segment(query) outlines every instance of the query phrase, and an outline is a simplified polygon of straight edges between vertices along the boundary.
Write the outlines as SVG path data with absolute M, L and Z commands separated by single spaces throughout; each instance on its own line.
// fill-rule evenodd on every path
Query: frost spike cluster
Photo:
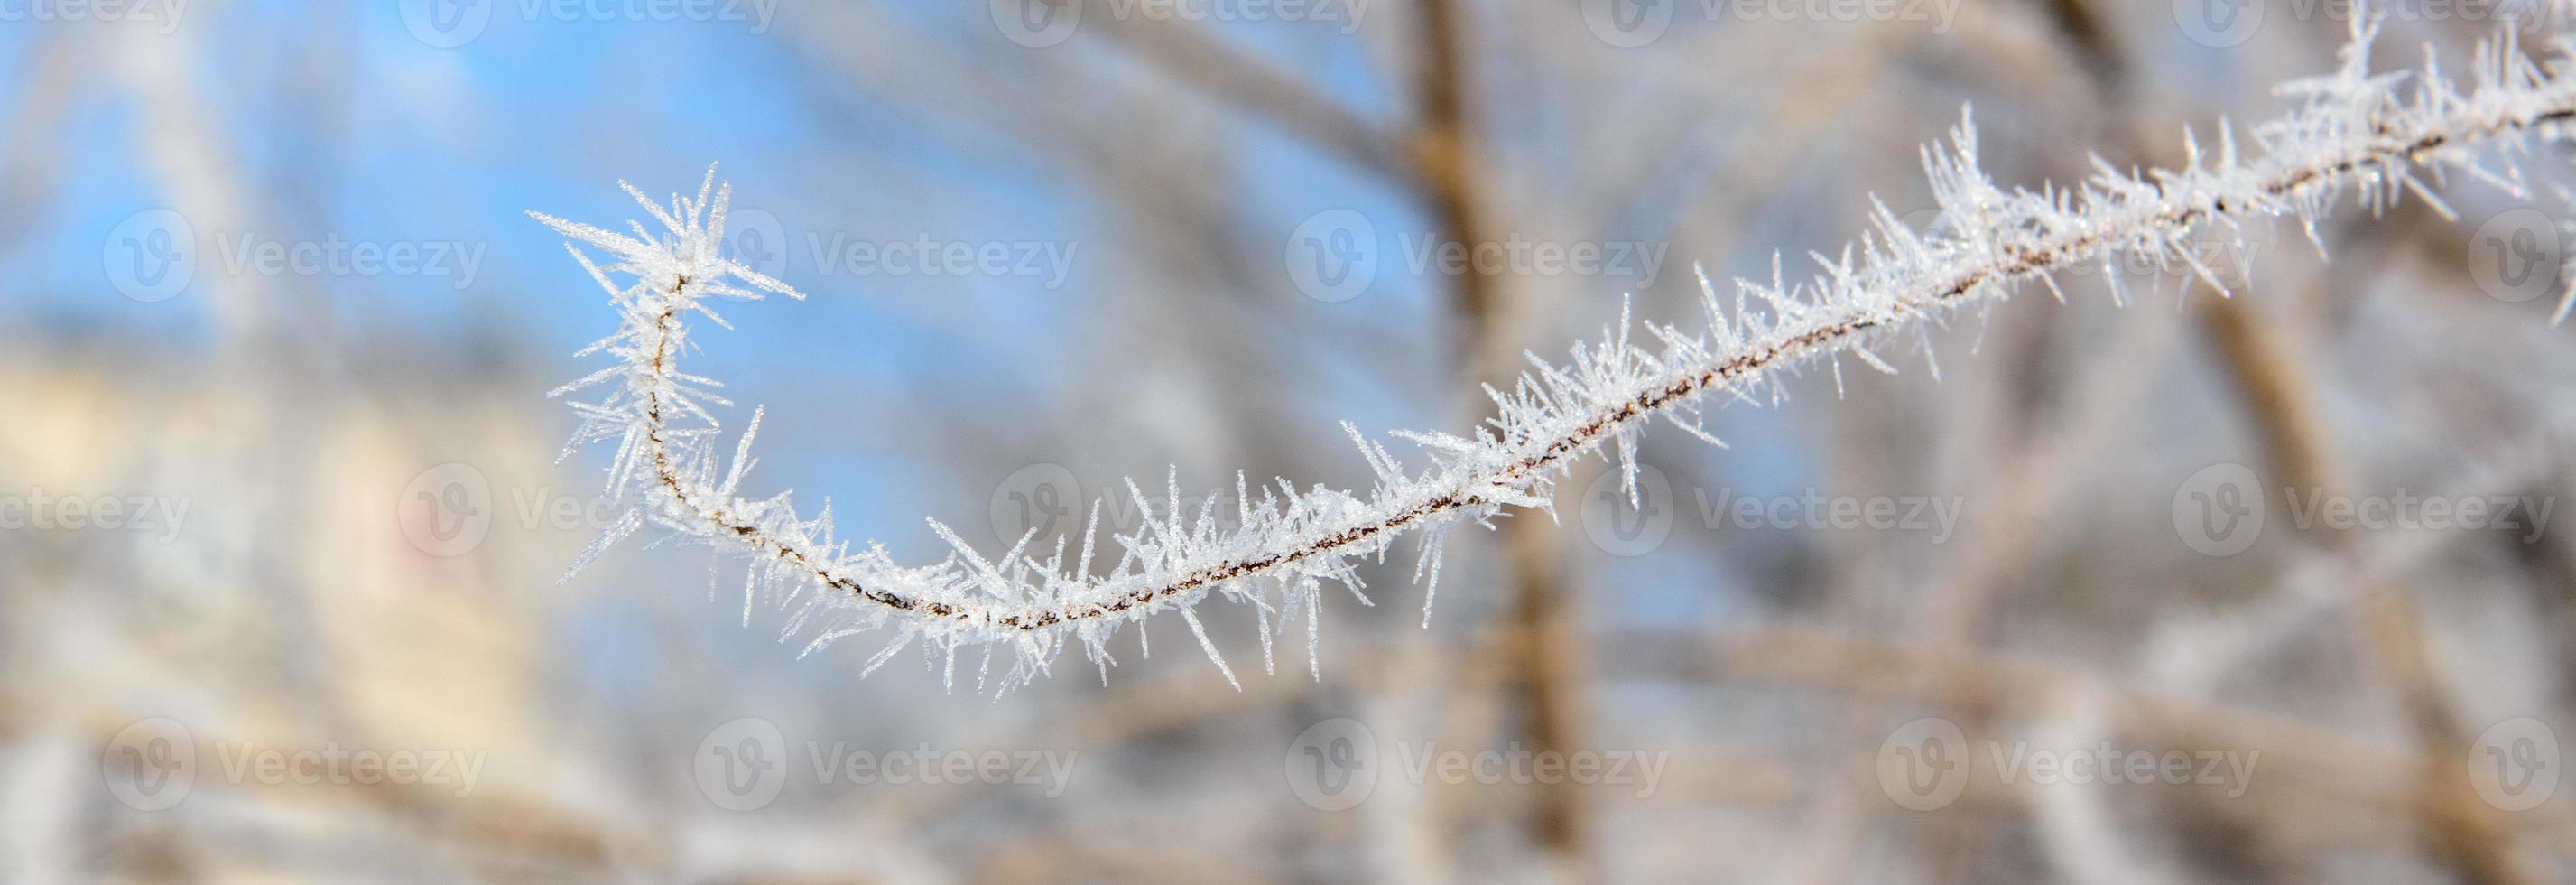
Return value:
M 1356 565 L 1410 534 L 1421 543 L 1415 578 L 1436 587 L 1442 538 L 1463 523 L 1485 524 L 1508 509 L 1550 509 L 1555 484 L 1577 457 L 1614 450 L 1633 498 L 1637 435 L 1655 417 L 1716 443 L 1699 425 L 1711 399 L 1778 399 L 1782 372 L 1829 361 L 1840 386 L 1842 356 L 1893 373 L 1882 351 L 1895 344 L 1928 347 L 1929 330 L 1960 308 L 1999 300 L 2034 279 L 2064 298 L 2051 274 L 2098 261 L 2114 284 L 2123 266 L 2151 266 L 2225 290 L 2193 245 L 2202 236 L 2241 238 L 2246 219 L 2294 217 L 2316 242 L 2315 224 L 2344 193 L 2375 212 L 2409 190 L 2445 210 L 2429 185 L 2456 171 L 2520 191 L 2519 149 L 2567 138 L 2576 92 L 2564 41 L 2544 66 L 2507 43 L 2480 48 L 2465 89 L 2430 62 L 2422 72 L 2372 75 L 2367 67 L 2373 25 L 2359 25 L 2336 74 L 2282 85 L 2294 109 L 2251 130 L 2248 146 L 2223 122 L 2212 152 L 2189 137 L 2188 166 L 2133 175 L 2102 164 L 2080 187 L 2004 190 L 1978 169 L 1976 133 L 1966 121 L 1923 155 L 1941 219 L 1919 231 L 1878 205 L 1871 232 L 1835 255 L 1811 254 L 1818 271 L 1793 284 L 1775 259 L 1770 282 L 1738 282 L 1730 305 L 1703 279 L 1704 327 L 1644 324 L 1646 341 L 1632 341 L 1628 316 L 1557 364 L 1538 359 L 1510 390 L 1488 389 L 1498 412 L 1470 436 L 1406 432 L 1429 465 L 1408 470 L 1383 443 L 1350 431 L 1376 481 L 1363 492 L 1237 479 L 1231 529 L 1210 504 L 1185 512 L 1175 474 L 1158 505 L 1131 481 L 1126 488 L 1145 517 L 1136 533 L 1100 538 L 1097 502 L 1077 548 L 1032 549 L 1029 535 L 1000 556 L 981 555 L 943 525 L 931 524 L 953 552 L 930 566 L 900 566 L 879 546 L 837 538 L 828 506 L 809 520 L 783 494 L 755 499 L 739 493 L 760 415 L 721 460 L 714 380 L 682 373 L 690 314 L 723 324 L 708 301 L 801 294 L 722 256 L 727 194 L 710 173 L 696 196 L 660 205 L 629 188 L 654 222 L 620 233 L 531 213 L 566 237 L 608 253 L 604 267 L 567 244 L 620 311 L 619 331 L 587 348 L 618 362 L 554 392 L 605 389 L 596 401 L 573 404 L 583 421 L 567 449 L 614 440 L 608 491 L 627 509 L 573 567 L 647 525 L 736 554 L 748 562 L 744 619 L 761 600 L 793 610 L 784 633 L 816 635 L 809 648 L 882 626 L 894 632 L 867 671 L 918 644 L 953 686 L 961 647 L 981 646 L 976 681 L 1004 690 L 1044 674 L 1070 643 L 1106 674 L 1115 632 L 1159 613 L 1175 612 L 1230 680 L 1235 675 L 1209 640 L 1197 607 L 1213 594 L 1250 608 L 1259 623 L 1265 669 L 1274 663 L 1273 642 L 1301 619 L 1312 669 L 1323 597 L 1333 587 L 1366 599 Z M 995 647 L 1007 647 L 1006 670 L 993 674 Z

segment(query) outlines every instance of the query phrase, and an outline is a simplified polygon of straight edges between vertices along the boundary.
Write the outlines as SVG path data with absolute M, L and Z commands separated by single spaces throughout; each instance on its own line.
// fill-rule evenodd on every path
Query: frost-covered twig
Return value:
M 2337 73 L 2280 87 L 2298 106 L 2251 132 L 2260 156 L 2245 158 L 2223 122 L 2214 157 L 2190 143 L 2186 169 L 2127 174 L 2103 164 L 2080 188 L 2006 191 L 1978 170 L 1976 132 L 1966 123 L 1924 156 L 1943 221 L 1918 232 L 1879 206 L 1871 233 L 1836 256 L 1814 255 L 1818 276 L 1788 284 L 1776 259 L 1770 283 L 1741 282 L 1731 310 L 1704 283 L 1705 329 L 1646 324 L 1654 345 L 1632 344 L 1628 317 L 1560 365 L 1538 360 L 1510 391 L 1489 390 L 1499 410 L 1475 435 L 1399 434 L 1428 451 L 1430 467 L 1408 472 L 1382 444 L 1350 431 L 1377 480 L 1366 492 L 1252 483 L 1239 474 L 1230 529 L 1209 504 L 1185 513 L 1175 475 L 1159 509 L 1131 482 L 1127 488 L 1146 518 L 1135 534 L 1114 536 L 1116 564 L 1098 571 L 1098 504 L 1077 550 L 1032 551 L 1030 535 L 997 558 L 981 555 L 941 524 L 931 526 L 954 550 L 936 565 L 902 567 L 877 545 L 855 548 L 835 536 L 829 512 L 805 519 L 784 495 L 756 499 L 739 495 L 759 414 L 720 466 L 712 380 L 680 372 L 692 312 L 721 323 L 705 300 L 797 292 L 720 255 L 728 193 L 710 176 L 697 195 L 662 206 L 637 194 L 656 227 L 630 224 L 631 235 L 536 215 L 564 235 L 610 254 L 606 268 L 570 247 L 620 309 L 621 329 L 584 352 L 608 352 L 619 362 L 555 392 L 606 386 L 603 399 L 574 405 L 584 420 L 567 449 L 616 439 L 609 490 L 630 508 L 579 561 L 649 524 L 748 558 L 747 608 L 760 597 L 803 602 L 786 631 L 816 630 L 815 645 L 878 626 L 898 632 L 867 666 L 871 671 L 917 640 L 938 651 L 952 683 L 960 646 L 986 645 L 978 679 L 990 672 L 992 645 L 1012 646 L 1003 688 L 1042 675 L 1070 640 L 1105 672 L 1115 630 L 1163 611 L 1176 612 L 1231 680 L 1195 609 L 1211 593 L 1255 607 L 1267 666 L 1273 637 L 1302 615 L 1312 664 L 1325 585 L 1362 590 L 1354 565 L 1411 533 L 1422 537 L 1417 577 L 1437 582 L 1442 538 L 1464 522 L 1486 523 L 1509 508 L 1549 509 L 1555 482 L 1578 456 L 1615 449 L 1633 489 L 1636 438 L 1658 416 L 1713 442 L 1698 422 L 1709 397 L 1777 397 L 1781 373 L 1828 360 L 1840 385 L 1841 355 L 1892 373 L 1878 351 L 1900 334 L 1926 342 L 1931 328 L 1957 308 L 2001 299 L 2026 282 L 2099 261 L 2118 292 L 2117 267 L 2143 259 L 2218 286 L 2219 274 L 2195 256 L 2194 239 L 2213 229 L 2235 238 L 2247 218 L 2294 216 L 2307 231 L 2346 192 L 2374 211 L 2408 190 L 2441 207 L 2426 180 L 2455 170 L 2519 190 L 2514 148 L 2567 137 L 2576 114 L 2576 74 L 2563 44 L 2545 67 L 2509 45 L 2481 49 L 2465 89 L 2437 69 L 2375 76 L 2368 69 L 2369 26 L 2361 26 Z M 2472 151 L 2498 148 L 2502 162 L 2485 166 Z

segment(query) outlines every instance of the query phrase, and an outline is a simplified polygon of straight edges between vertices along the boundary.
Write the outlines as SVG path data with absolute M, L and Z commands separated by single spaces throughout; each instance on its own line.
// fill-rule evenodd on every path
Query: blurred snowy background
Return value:
M 690 190 L 713 160 L 735 184 L 735 253 L 816 297 L 733 309 L 695 368 L 769 410 L 756 486 L 831 497 L 842 528 L 915 559 L 940 555 L 925 515 L 999 548 L 1029 528 L 1056 534 L 1127 476 L 1230 489 L 1234 471 L 1346 486 L 1368 476 L 1338 427 L 1463 429 L 1483 415 L 1479 386 L 1618 317 L 1685 318 L 1700 264 L 1719 283 L 1857 236 L 1873 195 L 1926 224 L 1917 150 L 1974 109 L 1994 176 L 2023 185 L 2181 158 L 2182 133 L 2271 114 L 2270 83 L 2329 68 L 2351 7 L 2289 0 L 1529 0 L 1030 0 L 889 4 L 783 0 L 5 0 L 0 17 L 0 587 L 0 875 L 11 881 L 979 881 L 2554 882 L 2576 877 L 2576 809 L 2560 771 L 2576 712 L 2576 543 L 2547 513 L 2567 489 L 2576 355 L 2551 327 L 2567 201 L 2454 182 L 2449 219 L 2420 202 L 2319 230 L 2330 266 L 2292 225 L 2211 246 L 2239 300 L 2137 276 L 2119 309 L 2097 273 L 1931 336 L 1942 371 L 1805 376 L 1785 403 L 1732 406 L 1710 423 L 1732 449 L 1651 433 L 1644 506 L 1630 510 L 1586 464 L 1557 509 L 1458 539 L 1429 629 L 1406 561 L 1376 570 L 1370 606 L 1329 608 L 1320 682 L 1292 650 L 1265 676 L 1248 616 L 1210 624 L 1246 684 L 1235 691 L 1170 622 L 1102 684 L 1082 665 L 995 701 L 903 660 L 861 682 L 864 638 L 800 659 L 777 611 L 742 611 L 739 573 L 694 550 L 626 545 L 564 585 L 556 578 L 603 521 L 598 451 L 552 462 L 573 419 L 542 393 L 599 365 L 569 354 L 612 327 L 604 299 L 525 209 L 613 226 L 637 211 L 613 186 Z M 2477 1 L 2397 4 L 2380 52 L 2392 68 L 2519 26 Z

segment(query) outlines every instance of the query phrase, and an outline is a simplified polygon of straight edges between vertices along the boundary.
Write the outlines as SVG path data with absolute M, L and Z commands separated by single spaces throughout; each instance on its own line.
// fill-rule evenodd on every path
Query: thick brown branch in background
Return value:
M 2472 742 L 2430 656 L 2421 616 L 2402 584 L 2377 578 L 2356 589 L 2372 656 L 2403 706 L 2423 756 L 2416 800 L 2419 825 L 2428 846 L 2468 880 L 2489 885 L 2536 885 L 2542 878 L 2517 848 L 2509 822 L 2478 798 L 2457 759 Z M 2315 390 L 2302 368 L 2304 356 L 2287 329 L 2258 316 L 2245 304 L 2227 297 L 2201 300 L 2198 316 L 2264 447 L 2271 485 L 2285 486 L 2307 494 L 2344 495 L 2352 490 L 2317 413 Z M 2072 55 L 2086 61 L 2106 104 L 2116 109 L 2134 100 L 2127 59 L 2085 0 L 2049 0 L 2045 6 L 2073 47 Z M 2351 556 L 2349 535 L 2324 536 L 2312 531 L 2303 541 L 2325 544 L 2341 556 Z M 2153 152 L 2133 144 L 2129 149 L 2144 156 Z
M 2424 754 L 2414 799 L 2424 840 L 2467 879 L 2485 885 L 2536 885 L 2545 880 L 2518 848 L 2510 821 L 2476 794 L 2461 760 L 2474 739 L 2444 687 L 2418 612 L 2406 587 L 2391 580 L 2377 578 L 2354 588 L 2371 654 L 2407 716 L 2409 728 Z M 2200 311 L 2211 341 L 2238 387 L 2248 417 L 2264 441 L 2272 482 L 2307 495 L 2344 496 L 2354 489 L 2341 470 L 2313 407 L 2313 387 L 2303 371 L 2300 352 L 2280 331 L 2239 302 L 2213 299 Z M 2318 530 L 2301 539 L 2304 543 L 2321 545 L 2337 556 L 2354 556 L 2350 534 Z
M 1540 754 L 1570 753 L 1586 745 L 1582 675 L 1586 653 L 1578 626 L 1570 620 L 1559 563 L 1559 538 L 1551 524 L 1533 519 L 1510 519 L 1503 526 L 1500 539 L 1506 550 L 1504 572 L 1511 588 L 1510 629 L 1525 641 L 1501 644 L 1508 670 L 1517 675 L 1504 683 L 1517 698 L 1526 731 Z M 1429 0 L 1422 6 L 1425 52 L 1422 75 L 1422 126 L 1409 145 L 1418 179 L 1426 186 L 1437 222 L 1458 242 L 1469 245 L 1499 241 L 1489 216 L 1494 204 L 1490 175 L 1473 134 L 1475 123 L 1469 111 L 1464 27 L 1452 0 Z M 1472 382 L 1504 384 L 1517 372 L 1512 355 L 1518 353 L 1502 279 L 1473 266 L 1455 278 L 1455 297 L 1460 318 L 1463 361 Z M 1540 843 L 1558 855 L 1565 871 L 1580 879 L 1598 878 L 1579 786 L 1564 782 L 1540 785 L 1534 824 Z M 1470 664 L 1465 672 L 1495 674 L 1506 667 Z M 1461 684 L 1459 692 L 1483 691 L 1486 686 Z
M 1449 0 L 1434 0 L 1423 5 L 1418 126 L 1402 138 L 1383 137 L 1363 120 L 1253 60 L 1216 50 L 1208 37 L 1183 31 L 1183 23 L 1118 23 L 1108 31 L 1186 81 L 1357 165 L 1382 173 L 1423 195 L 1435 223 L 1451 241 L 1468 244 L 1492 241 L 1490 180 L 1476 155 L 1469 111 L 1462 24 Z M 1563 600 L 1557 541 L 1550 525 L 1531 519 L 1506 520 L 1500 533 L 1511 592 L 1510 631 L 1526 640 L 1477 646 L 1474 654 L 1498 659 L 1465 663 L 1460 672 L 1482 674 L 1517 693 L 1530 736 L 1540 751 L 1569 751 L 1583 746 L 1581 684 L 1584 648 Z M 1473 267 L 1454 278 L 1460 361 L 1471 383 L 1509 382 L 1520 344 L 1511 333 L 1502 281 Z M 1534 824 L 1543 842 L 1579 871 L 1589 867 L 1580 793 L 1571 784 L 1544 785 Z M 1480 683 L 1459 685 L 1461 692 L 1481 692 L 1498 686 Z M 1453 711 L 1472 718 L 1477 705 L 1465 704 Z
M 1181 18 L 1165 21 L 1130 21 L 1114 15 L 1096 16 L 1104 33 L 1126 44 L 1180 82 L 1204 91 L 1250 117 L 1276 125 L 1309 144 L 1402 185 L 1410 185 L 1413 174 L 1411 156 L 1379 128 L 1295 78 L 1252 56 L 1222 49 L 1204 26 Z

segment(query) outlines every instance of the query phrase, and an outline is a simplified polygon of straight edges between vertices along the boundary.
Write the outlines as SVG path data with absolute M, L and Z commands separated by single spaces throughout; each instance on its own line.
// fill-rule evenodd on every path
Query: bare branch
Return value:
M 2423 172 L 2456 169 L 2489 181 L 2510 181 L 2519 146 L 2565 138 L 2576 115 L 2576 79 L 2563 55 L 2547 69 L 2507 45 L 2481 51 L 2465 89 L 2438 75 L 2370 74 L 2368 28 L 2360 30 L 2338 73 L 2281 87 L 2299 106 L 2253 131 L 2260 157 L 2243 160 L 2226 125 L 2214 158 L 2190 143 L 2186 168 L 2130 175 L 2107 168 L 2075 189 L 2004 190 L 1978 169 L 1975 130 L 1964 123 L 1924 161 L 1944 217 L 1929 230 L 1913 230 L 1881 206 L 1872 232 L 1834 257 L 1814 256 L 1821 270 L 1807 282 L 1741 282 L 1731 309 L 1707 289 L 1705 329 L 1646 324 L 1655 345 L 1632 344 L 1627 318 L 1556 365 L 1537 361 L 1510 391 L 1491 391 L 1499 410 L 1470 437 L 1410 433 L 1434 464 L 1410 473 L 1374 440 L 1361 445 L 1378 481 L 1364 493 L 1274 483 L 1223 527 L 1213 512 L 1182 513 L 1176 476 L 1159 511 L 1135 491 L 1148 516 L 1134 535 L 1116 536 L 1118 559 L 1105 575 L 1093 573 L 1091 535 L 1076 558 L 1019 547 L 989 560 L 946 533 L 954 551 L 934 566 L 901 567 L 880 548 L 835 540 L 829 517 L 805 520 L 784 495 L 756 500 L 733 495 L 748 442 L 720 475 L 711 381 L 679 372 L 690 312 L 709 313 L 704 300 L 794 291 L 720 256 L 726 194 L 709 183 L 696 198 L 646 205 L 662 232 L 631 224 L 634 237 L 539 216 L 566 236 L 611 254 L 605 272 L 635 281 L 611 295 L 623 318 L 620 332 L 600 344 L 623 368 L 573 386 L 608 385 L 603 401 L 575 405 L 585 420 L 572 445 L 617 440 L 608 483 L 637 520 L 748 558 L 752 597 L 804 603 L 785 629 L 819 631 L 820 643 L 882 625 L 898 630 L 879 662 L 917 641 L 953 675 L 959 646 L 1006 643 L 1015 657 L 999 688 L 1041 676 L 1070 640 L 1105 674 L 1108 641 L 1120 627 L 1167 610 L 1193 608 L 1214 592 L 1252 606 L 1264 620 L 1314 616 L 1327 583 L 1359 592 L 1358 559 L 1382 556 L 1399 536 L 1421 535 L 1427 576 L 1436 582 L 1439 541 L 1460 524 L 1550 505 L 1553 485 L 1575 458 L 1614 448 L 1633 478 L 1635 439 L 1651 418 L 1694 427 L 1709 397 L 1777 397 L 1782 374 L 1848 353 L 1876 368 L 1892 335 L 1919 342 L 1956 308 L 1994 300 L 2084 262 L 2144 263 L 2218 284 L 2193 247 L 2201 235 L 2241 237 L 2242 221 L 2288 216 L 2310 229 L 2344 193 L 2377 210 L 2409 191 L 2431 198 Z

